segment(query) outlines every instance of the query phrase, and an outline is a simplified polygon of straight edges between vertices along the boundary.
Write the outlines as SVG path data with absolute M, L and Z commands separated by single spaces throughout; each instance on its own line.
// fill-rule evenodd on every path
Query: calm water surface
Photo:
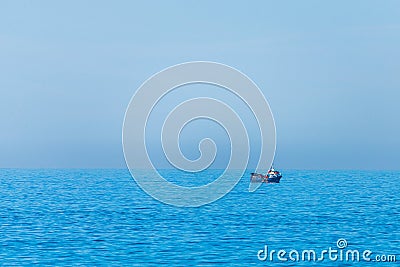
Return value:
M 257 260 L 257 252 L 266 245 L 271 249 L 299 250 L 312 249 L 319 251 L 331 247 L 336 249 L 336 240 L 344 237 L 348 243 L 347 249 L 370 250 L 377 254 L 397 254 L 397 263 L 380 263 L 379 266 L 400 266 L 400 199 L 399 172 L 333 171 L 285 171 L 281 184 L 265 184 L 255 193 L 247 192 L 249 173 L 245 176 L 232 192 L 216 202 L 199 208 L 177 208 L 163 204 L 146 195 L 137 185 L 126 170 L 34 170 L 0 169 L 0 264 L 5 265 L 103 265 L 154 266 L 161 264 L 181 266 L 201 265 L 248 266 L 254 265 L 265 266 L 273 264 L 268 260 L 264 262 Z M 163 174 L 179 183 L 210 182 L 220 171 L 208 171 L 198 174 L 186 174 L 164 170 Z M 326 259 L 323 263 L 273 261 L 278 266 L 309 265 L 322 266 L 345 266 L 351 264 L 344 262 L 332 262 Z M 371 266 L 375 263 L 359 262 L 356 266 Z

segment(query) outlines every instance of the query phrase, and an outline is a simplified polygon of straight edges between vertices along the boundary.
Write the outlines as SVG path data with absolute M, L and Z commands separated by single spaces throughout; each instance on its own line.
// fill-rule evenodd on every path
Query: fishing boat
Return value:
M 282 174 L 278 171 L 273 168 L 273 165 L 268 171 L 266 175 L 257 173 L 251 173 L 251 177 L 250 178 L 251 182 L 255 182 L 272 183 L 279 183 L 281 178 L 282 178 Z

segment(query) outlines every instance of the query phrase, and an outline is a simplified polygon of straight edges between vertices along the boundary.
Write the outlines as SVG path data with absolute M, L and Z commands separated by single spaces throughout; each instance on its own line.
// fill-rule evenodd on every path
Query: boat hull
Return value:
M 282 175 L 266 175 L 255 173 L 251 173 L 251 179 L 250 177 L 251 182 L 269 183 L 279 183 L 281 178 L 282 178 Z
M 271 177 L 267 178 L 267 183 L 279 183 L 281 178 L 283 177 L 280 175 L 279 176 L 273 177 Z

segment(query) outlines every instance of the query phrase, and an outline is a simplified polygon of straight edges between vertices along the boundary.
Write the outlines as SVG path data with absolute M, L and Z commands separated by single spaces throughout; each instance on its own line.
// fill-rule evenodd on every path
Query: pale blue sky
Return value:
M 275 117 L 277 129 L 277 147 L 276 164 L 281 168 L 334 169 L 399 169 L 400 155 L 400 104 L 400 1 L 367 1 L 267 1 L 235 3 L 231 1 L 140 1 L 0 1 L 0 167 L 125 167 L 121 143 L 121 130 L 125 108 L 136 89 L 151 75 L 168 66 L 192 60 L 208 60 L 228 64 L 244 72 L 258 84 L 268 99 Z

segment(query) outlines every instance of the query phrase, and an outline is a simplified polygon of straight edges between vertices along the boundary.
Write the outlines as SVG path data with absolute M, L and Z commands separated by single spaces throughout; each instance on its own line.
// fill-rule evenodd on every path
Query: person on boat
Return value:
M 273 167 L 272 165 L 268 172 L 268 174 L 274 174 L 275 172 L 274 168 Z

